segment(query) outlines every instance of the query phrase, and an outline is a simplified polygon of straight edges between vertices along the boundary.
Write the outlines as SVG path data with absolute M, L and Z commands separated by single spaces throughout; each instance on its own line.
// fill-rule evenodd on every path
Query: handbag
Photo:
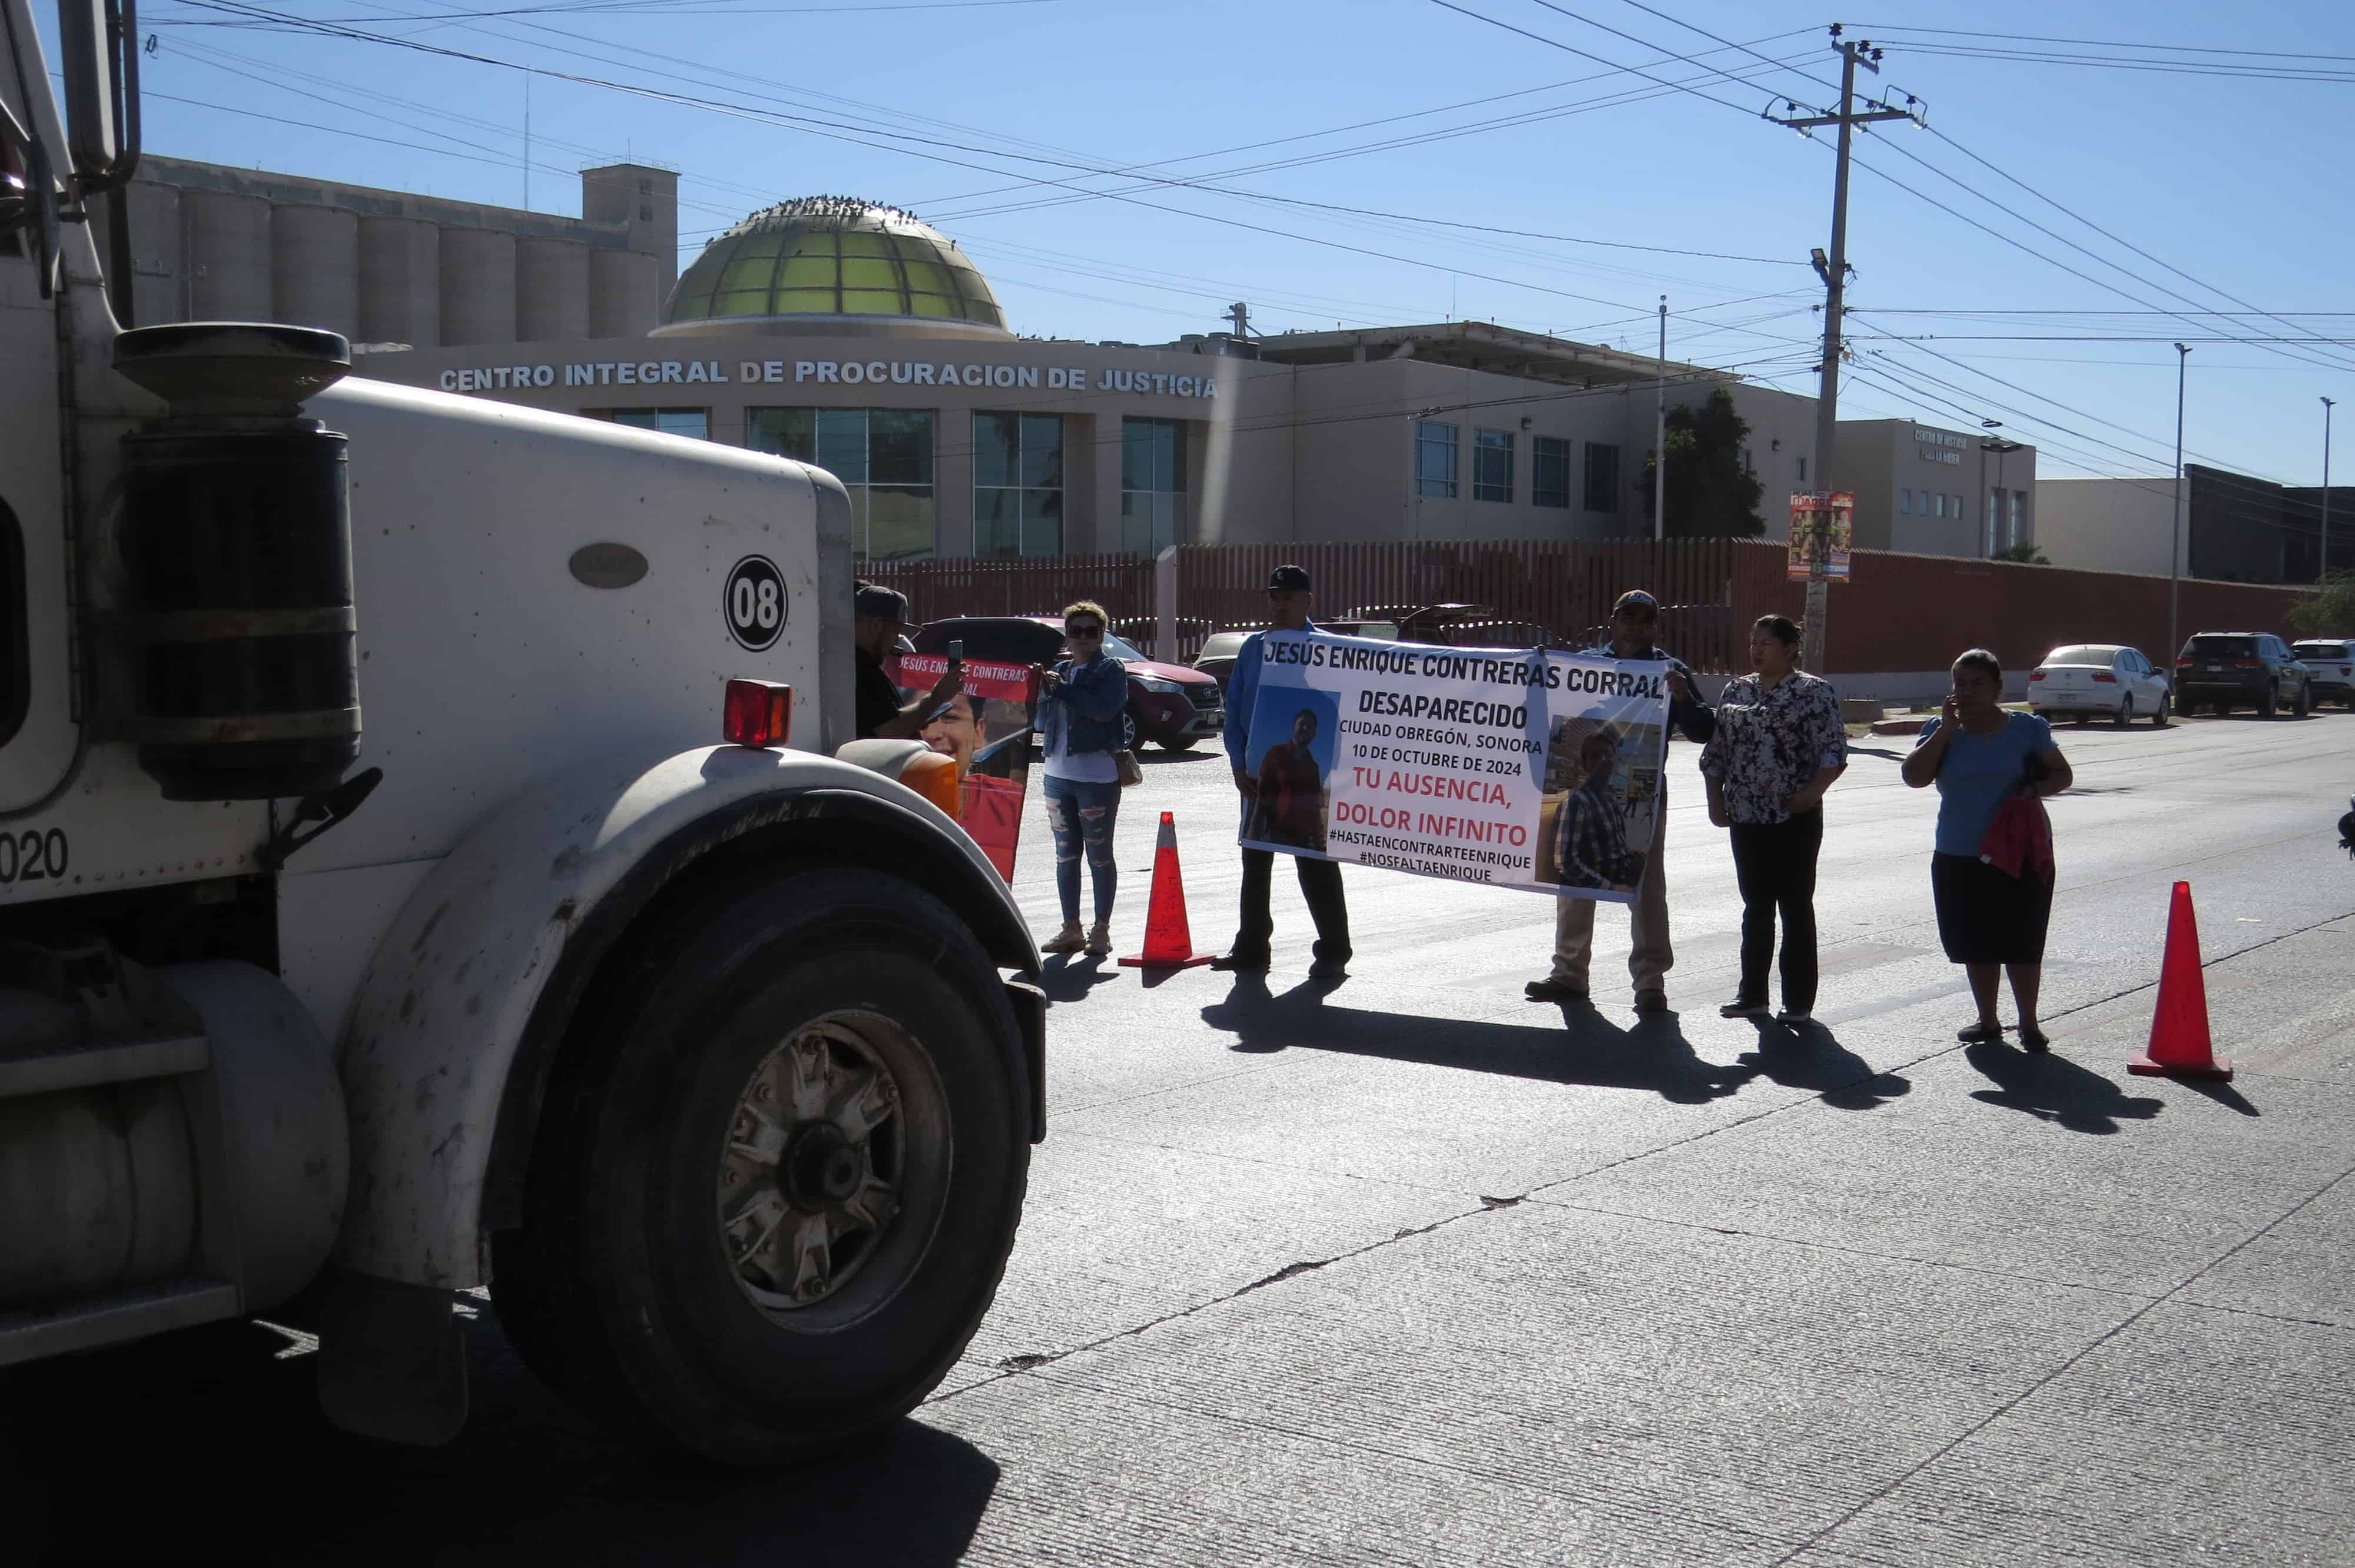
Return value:
M 1114 754 L 1118 780 L 1124 789 L 1143 783 L 1144 776 L 1141 766 L 1131 750 L 1124 747 Z

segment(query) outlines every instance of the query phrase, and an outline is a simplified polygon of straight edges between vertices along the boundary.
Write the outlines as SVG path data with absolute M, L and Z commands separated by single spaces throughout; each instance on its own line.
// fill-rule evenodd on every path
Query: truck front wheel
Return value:
M 615 1014 L 558 1068 L 527 1180 L 525 1227 L 496 1237 L 493 1301 L 527 1363 L 574 1402 L 655 1441 L 730 1464 L 773 1464 L 826 1453 L 904 1414 L 948 1372 L 988 1308 L 1010 1248 L 1027 1181 L 1028 1149 L 1018 1026 L 994 968 L 969 931 L 938 900 L 891 875 L 825 869 L 723 894 L 680 916 L 670 938 L 606 992 Z

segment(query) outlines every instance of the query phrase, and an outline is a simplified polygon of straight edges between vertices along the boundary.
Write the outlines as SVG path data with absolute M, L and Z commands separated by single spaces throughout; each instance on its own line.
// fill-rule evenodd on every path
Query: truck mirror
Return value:
M 81 195 L 86 196 L 128 184 L 139 158 L 139 122 L 135 0 L 59 0 L 59 16 L 71 159 L 75 182 Z
M 22 128 L 5 104 L 0 102 L 0 240 L 21 234 L 24 249 L 36 265 L 41 298 L 52 297 L 59 246 L 58 190 L 46 149 Z

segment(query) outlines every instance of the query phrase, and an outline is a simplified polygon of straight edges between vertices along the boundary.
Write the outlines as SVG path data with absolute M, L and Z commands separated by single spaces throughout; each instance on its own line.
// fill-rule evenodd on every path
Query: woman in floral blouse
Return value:
M 1774 953 L 1777 912 L 1782 921 L 1781 976 L 1784 1007 L 1775 1016 L 1785 1024 L 1810 1024 L 1817 983 L 1817 927 L 1812 903 L 1825 793 L 1847 767 L 1847 740 L 1836 694 L 1828 683 L 1796 669 L 1801 630 L 1787 618 L 1767 615 L 1754 623 L 1748 648 L 1757 673 L 1729 681 L 1720 699 L 1718 727 L 1700 758 L 1712 823 L 1730 829 L 1739 888 L 1743 903 L 1741 984 L 1736 998 L 1720 1010 L 1723 1017 L 1756 1017 L 1768 1013 L 1768 970 Z

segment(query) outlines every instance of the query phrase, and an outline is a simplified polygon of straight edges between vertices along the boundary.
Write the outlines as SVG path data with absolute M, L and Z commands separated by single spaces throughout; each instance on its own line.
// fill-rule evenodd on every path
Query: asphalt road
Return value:
M 2052 1057 L 1955 1044 L 1969 1004 L 1937 948 L 1926 880 L 1934 799 L 1899 782 L 1900 741 L 1866 740 L 1829 802 L 1820 886 L 1826 1032 L 1806 1037 L 1715 1016 L 1733 985 L 1738 906 L 1722 835 L 1707 827 L 1690 746 L 1672 748 L 1667 860 L 1678 948 L 1670 1018 L 1637 1022 L 1627 1007 L 1624 916 L 1603 911 L 1593 1012 L 1523 1001 L 1550 948 L 1550 900 L 1378 873 L 1348 874 L 1358 959 L 1346 984 L 1309 986 L 1305 909 L 1279 865 L 1277 969 L 1262 983 L 1191 969 L 1156 981 L 1088 960 L 1051 969 L 1051 1138 L 1036 1154 L 1026 1224 L 997 1305 L 956 1374 L 879 1450 L 794 1477 L 718 1475 L 628 1452 L 548 1398 L 508 1356 L 486 1302 L 473 1321 L 476 1419 L 453 1447 L 411 1453 L 340 1438 L 311 1415 L 308 1356 L 279 1333 L 239 1325 L 0 1383 L 0 1478 L 10 1560 L 73 1560 L 159 1543 L 260 1562 L 680 1563 L 2343 1563 L 2355 1560 L 2355 868 L 2332 842 L 2355 780 L 2355 716 L 2200 719 L 2163 729 L 2062 731 L 2080 782 L 2054 803 L 2061 874 L 2045 979 Z M 1123 952 L 1140 937 L 1156 810 L 1176 813 L 1198 947 L 1225 944 L 1237 878 L 1223 754 L 1150 758 L 1120 822 Z M 2229 1086 L 2127 1077 L 2148 1025 L 2171 883 L 2194 887 L 2217 1042 L 2241 1070 Z M 1055 923 L 1050 855 L 1034 821 L 1018 888 L 1041 936 Z

